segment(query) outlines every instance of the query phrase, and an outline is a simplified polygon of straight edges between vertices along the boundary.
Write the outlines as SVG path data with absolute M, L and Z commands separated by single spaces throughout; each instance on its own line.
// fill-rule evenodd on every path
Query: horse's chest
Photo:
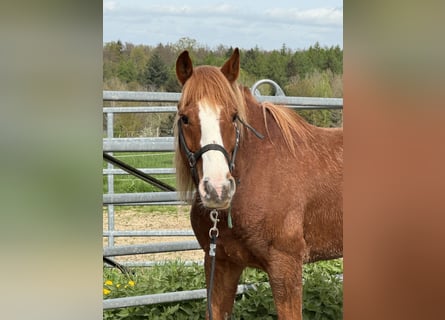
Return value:
M 239 239 L 234 235 L 223 231 L 217 239 L 216 246 L 216 254 L 220 257 L 230 261 L 239 265 L 252 265 L 253 261 L 254 254 L 253 256 L 251 249 L 247 243 Z
M 224 255 L 226 259 L 230 261 L 239 265 L 254 267 L 260 267 L 263 265 L 261 261 L 261 255 L 255 246 L 252 247 L 249 243 L 249 241 L 242 240 L 235 237 L 228 237 L 226 238 L 222 237 L 219 241 L 219 249 L 217 243 L 217 252 Z
M 226 220 L 222 217 L 218 225 L 219 233 L 216 243 L 216 255 L 240 265 L 247 266 L 259 266 L 258 259 L 262 254 L 258 250 L 258 241 L 252 241 L 250 233 L 237 222 L 236 222 L 236 230 L 228 228 Z M 193 229 L 198 240 L 204 251 L 208 252 L 210 245 L 209 230 L 212 225 L 207 219 L 199 215 L 195 215 L 192 210 L 192 218 L 191 220 Z M 261 246 L 261 250 L 266 249 Z
M 225 240 L 221 240 L 220 246 L 222 250 L 224 255 L 226 255 L 228 259 L 239 264 L 241 263 L 245 263 L 248 259 L 249 253 L 246 249 L 245 247 L 241 246 L 238 242 L 231 239 L 223 239 Z

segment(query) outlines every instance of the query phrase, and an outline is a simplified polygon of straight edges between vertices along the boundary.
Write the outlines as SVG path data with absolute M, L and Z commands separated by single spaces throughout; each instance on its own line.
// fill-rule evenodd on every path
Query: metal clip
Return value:
M 209 237 L 212 238 L 212 233 L 215 232 L 215 237 L 218 237 L 219 235 L 219 231 L 217 227 L 217 223 L 219 222 L 218 215 L 218 211 L 215 209 L 213 209 L 210 213 L 210 218 L 213 223 L 213 227 L 209 229 Z

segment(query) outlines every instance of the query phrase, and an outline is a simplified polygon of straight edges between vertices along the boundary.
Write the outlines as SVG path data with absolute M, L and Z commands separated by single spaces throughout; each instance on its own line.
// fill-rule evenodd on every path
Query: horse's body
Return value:
M 343 140 L 342 129 L 325 129 L 309 125 L 291 110 L 266 103 L 259 104 L 247 89 L 236 85 L 239 69 L 239 54 L 237 48 L 232 56 L 221 69 L 208 66 L 193 68 L 188 53 L 184 52 L 177 60 L 177 75 L 184 88 L 178 107 L 178 123 L 190 151 L 195 152 L 207 144 L 219 144 L 230 154 L 235 148 L 235 129 L 239 127 L 241 134 L 233 171 L 223 164 L 229 162 L 220 150 L 209 149 L 197 161 L 197 179 L 193 179 L 183 149 L 178 142 L 177 159 L 178 185 L 188 189 L 194 185 L 197 191 L 193 199 L 191 211 L 191 224 L 198 241 L 205 252 L 205 267 L 208 287 L 210 278 L 209 230 L 213 225 L 209 215 L 210 209 L 219 209 L 219 216 L 215 271 L 211 305 L 214 319 L 223 319 L 231 313 L 240 275 L 246 267 L 260 268 L 268 273 L 279 319 L 301 319 L 302 297 L 302 263 L 342 257 L 342 161 Z M 257 131 L 265 135 L 264 139 L 260 139 L 242 123 L 247 123 Z M 213 127 L 219 127 L 220 135 L 211 132 L 203 121 L 210 121 Z M 229 206 L 233 227 L 229 228 L 228 218 Z M 220 81 L 226 84 L 216 86 Z M 228 90 L 234 91 L 226 96 Z

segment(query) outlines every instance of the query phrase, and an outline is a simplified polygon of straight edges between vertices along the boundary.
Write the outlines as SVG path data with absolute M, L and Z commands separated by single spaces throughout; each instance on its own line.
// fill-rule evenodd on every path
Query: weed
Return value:
M 197 264 L 187 265 L 180 261 L 170 261 L 163 264 L 148 268 L 132 268 L 134 276 L 126 276 L 113 269 L 104 268 L 104 299 L 133 296 L 176 291 L 191 290 L 205 288 L 205 281 L 203 267 Z M 343 318 L 343 295 L 342 280 L 338 276 L 343 271 L 343 263 L 341 259 L 305 265 L 303 277 L 304 281 L 303 292 L 303 320 L 321 319 L 328 320 L 337 320 Z M 247 268 L 243 273 L 240 280 L 241 283 L 257 283 L 256 288 L 237 296 L 233 310 L 232 319 L 260 319 L 264 320 L 277 319 L 275 308 L 267 274 L 260 270 Z M 206 300 L 195 300 L 156 305 L 142 306 L 118 309 L 104 310 L 103 319 L 156 319 L 160 320 L 181 319 L 205 319 Z

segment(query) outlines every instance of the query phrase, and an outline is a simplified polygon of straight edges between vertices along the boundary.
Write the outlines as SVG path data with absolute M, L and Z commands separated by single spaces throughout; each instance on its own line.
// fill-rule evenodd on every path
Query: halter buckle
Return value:
M 188 160 L 190 168 L 191 168 L 195 167 L 196 163 L 196 159 L 193 153 L 190 153 L 188 156 Z

